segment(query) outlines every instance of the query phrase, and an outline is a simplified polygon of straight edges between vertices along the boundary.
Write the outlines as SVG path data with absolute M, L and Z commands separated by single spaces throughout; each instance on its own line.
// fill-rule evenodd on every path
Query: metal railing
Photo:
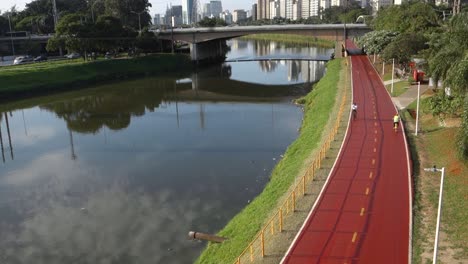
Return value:
M 260 231 L 237 258 L 234 264 L 250 263 L 254 262 L 259 257 L 263 258 L 266 254 L 265 247 L 266 242 L 274 236 L 284 230 L 283 228 L 286 218 L 289 214 L 293 214 L 296 210 L 296 204 L 300 198 L 306 194 L 306 187 L 308 183 L 313 181 L 319 169 L 321 168 L 322 162 L 326 156 L 326 154 L 335 138 L 338 132 L 345 108 L 346 98 L 346 91 L 343 91 L 343 93 L 337 117 L 334 124 L 329 130 L 325 139 L 325 141 L 322 145 L 316 156 L 310 164 L 308 168 L 305 172 L 299 179 L 292 190 L 287 196 L 286 200 L 281 205 L 278 210 L 262 228 Z

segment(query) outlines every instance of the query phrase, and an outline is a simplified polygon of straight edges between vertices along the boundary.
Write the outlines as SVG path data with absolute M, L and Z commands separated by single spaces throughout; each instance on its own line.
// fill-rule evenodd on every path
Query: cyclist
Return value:
M 356 119 L 357 115 L 357 104 L 353 102 L 351 107 L 352 109 L 353 118 Z
M 395 131 L 397 130 L 399 123 L 399 119 L 400 121 L 399 116 L 397 111 L 393 117 L 393 124 Z

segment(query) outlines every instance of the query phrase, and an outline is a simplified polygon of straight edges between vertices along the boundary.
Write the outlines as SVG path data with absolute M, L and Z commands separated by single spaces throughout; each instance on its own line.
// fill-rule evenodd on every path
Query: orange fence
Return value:
M 346 91 L 343 91 L 343 95 L 337 117 L 334 124 L 328 132 L 325 141 L 317 155 L 307 170 L 294 187 L 294 188 L 285 201 L 274 215 L 261 230 L 238 257 L 235 262 L 235 264 L 248 263 L 254 262 L 258 258 L 262 258 L 266 256 L 265 247 L 265 243 L 268 239 L 272 239 L 275 234 L 283 231 L 283 227 L 286 216 L 295 212 L 296 208 L 296 204 L 300 198 L 306 194 L 306 185 L 314 180 L 314 178 L 319 168 L 337 134 L 344 111 L 346 99 Z

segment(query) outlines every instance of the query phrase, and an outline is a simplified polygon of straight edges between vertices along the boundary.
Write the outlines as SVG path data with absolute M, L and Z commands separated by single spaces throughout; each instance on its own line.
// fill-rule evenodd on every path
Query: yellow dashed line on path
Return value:
M 377 138 L 376 139 L 375 137 L 374 142 L 377 142 Z
M 352 240 L 352 243 L 355 243 L 357 236 L 357 232 L 354 232 Z
M 366 195 L 368 195 L 370 190 L 367 186 L 366 191 Z
M 375 147 L 374 148 L 374 153 L 377 151 Z
M 371 180 L 373 176 L 373 172 L 370 172 L 369 177 Z
M 374 158 L 372 161 L 372 165 L 375 165 L 376 160 Z
M 361 208 L 360 216 L 363 216 L 364 214 L 365 208 Z

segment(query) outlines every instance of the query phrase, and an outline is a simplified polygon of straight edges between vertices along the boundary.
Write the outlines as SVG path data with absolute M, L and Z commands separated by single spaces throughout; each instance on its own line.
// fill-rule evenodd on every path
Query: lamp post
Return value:
M 392 59 L 392 75 L 391 90 L 391 95 L 393 96 L 394 80 L 394 71 L 395 59 Z
M 420 96 L 420 82 L 418 82 L 418 86 L 417 101 L 416 119 L 416 121 L 415 136 L 419 135 L 418 134 L 418 130 L 419 116 L 419 112 Z
M 443 192 L 444 177 L 445 171 L 445 167 L 440 168 L 442 169 L 437 169 L 435 165 L 434 164 L 433 168 L 424 168 L 425 171 L 436 172 L 441 172 L 440 190 L 439 193 L 438 210 L 437 217 L 436 230 L 434 244 L 433 264 L 436 264 L 437 262 L 438 243 L 441 213 L 442 200 Z
M 130 12 L 138 15 L 139 27 L 139 34 L 141 34 L 141 20 L 140 18 L 141 14 L 142 14 L 147 11 L 144 11 L 140 12 L 130 11 Z
M 8 18 L 9 24 L 10 34 L 11 44 L 13 56 L 14 58 L 15 54 L 14 44 L 12 32 L 11 21 L 10 15 L 8 12 Z

